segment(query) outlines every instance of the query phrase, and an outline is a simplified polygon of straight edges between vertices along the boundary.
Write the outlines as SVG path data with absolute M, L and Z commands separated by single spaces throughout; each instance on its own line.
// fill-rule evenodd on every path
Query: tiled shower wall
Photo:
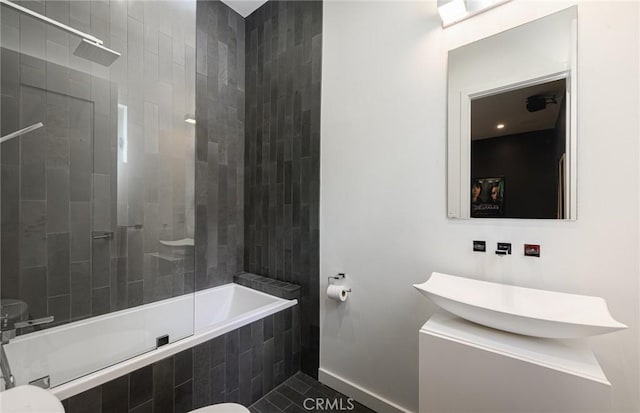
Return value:
M 243 270 L 244 178 L 245 42 L 245 23 L 243 18 L 220 1 L 201 0 L 197 2 L 196 93 L 197 136 L 196 152 L 196 290 L 232 282 L 234 274 Z
M 2 249 L 1 298 L 19 298 L 28 303 L 31 317 L 54 315 L 58 324 L 142 304 L 193 290 L 193 247 L 171 249 L 158 241 L 194 237 L 194 127 L 184 122 L 185 115 L 195 111 L 195 2 L 83 1 L 24 1 L 24 6 L 98 37 L 123 55 L 108 69 L 73 55 L 79 39 L 2 6 L 2 135 L 43 120 L 44 128 L 2 144 Z M 104 232 L 114 232 L 113 240 L 91 238 Z M 126 129 L 122 113 L 122 108 L 127 107 Z
M 302 370 L 317 378 L 319 337 L 319 222 L 320 94 L 321 81 L 322 5 L 320 1 L 272 1 L 266 3 L 246 19 L 247 55 L 246 75 L 245 176 L 245 271 L 301 285 Z

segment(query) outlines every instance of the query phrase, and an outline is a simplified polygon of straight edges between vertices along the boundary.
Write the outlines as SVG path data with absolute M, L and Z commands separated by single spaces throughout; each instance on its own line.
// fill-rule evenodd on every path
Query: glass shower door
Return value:
M 0 183 L 1 220 L 0 233 L 0 306 L 7 357 L 18 385 L 48 376 L 52 387 L 156 348 L 156 338 L 168 335 L 169 343 L 193 334 L 193 191 L 194 125 L 183 122 L 187 113 L 195 113 L 195 1 L 153 2 L 116 0 L 100 2 L 80 1 L 20 2 L 27 12 L 4 4 L 0 9 L 1 22 L 0 51 L 1 86 L 0 127 L 2 137 Z M 112 54 L 83 49 L 95 39 L 121 56 Z M 58 25 L 81 31 L 85 38 Z

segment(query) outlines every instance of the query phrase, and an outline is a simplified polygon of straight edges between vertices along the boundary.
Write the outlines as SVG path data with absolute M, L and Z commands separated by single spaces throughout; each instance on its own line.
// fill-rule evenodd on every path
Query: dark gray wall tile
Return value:
M 244 55 L 245 33 L 244 19 L 221 2 L 199 0 L 197 4 L 196 27 L 196 68 L 198 72 L 196 94 L 196 115 L 198 122 L 196 129 L 196 153 L 198 162 L 196 177 L 196 288 L 201 289 L 232 282 L 234 274 L 243 269 L 244 221 L 243 187 L 244 161 L 244 116 L 238 111 L 238 107 L 244 107 L 244 66 L 237 65 L 237 56 Z M 159 77 L 161 77 L 163 61 L 161 49 Z M 181 49 L 174 58 L 181 59 Z
M 173 408 L 174 402 L 174 362 L 173 357 L 169 357 L 153 364 L 153 409 L 154 413 L 171 413 L 175 410 Z
M 33 201 L 23 200 L 21 203 L 21 214 L 20 221 L 21 225 L 20 244 L 20 259 L 22 268 L 26 268 L 47 265 L 46 226 L 46 202 L 42 201 Z
M 221 396 L 224 401 L 224 395 L 226 387 L 226 367 L 225 362 L 214 367 L 210 371 L 210 382 L 211 400 L 219 400 Z
M 153 395 L 153 366 L 151 365 L 135 371 L 129 374 L 129 407 L 130 409 L 138 406 L 152 399 Z
M 90 206 L 89 202 L 70 202 L 70 257 L 71 261 L 84 261 L 90 259 L 91 237 L 90 214 Z
M 129 375 L 126 375 L 113 380 L 102 385 L 102 413 L 119 413 L 128 411 L 129 403 Z
M 144 284 L 142 280 L 138 281 L 126 283 L 127 286 L 126 289 L 121 292 L 127 294 L 127 301 L 126 299 L 127 304 L 126 308 L 134 307 L 143 304 L 143 294 Z
M 193 378 L 194 382 L 193 393 L 193 407 L 196 408 L 202 407 L 210 404 L 210 358 L 209 343 L 204 343 L 193 348 Z
M 176 385 L 182 384 L 192 379 L 193 375 L 193 353 L 191 349 L 178 353 L 174 357 L 174 381 Z
M 298 284 L 300 289 L 302 332 L 319 325 L 318 303 L 319 273 L 318 221 L 319 187 L 320 82 L 322 27 L 322 4 L 318 1 L 298 2 L 272 1 L 268 2 L 247 18 L 245 30 L 246 41 L 245 151 L 244 198 L 245 217 L 244 236 L 244 266 L 246 271 L 271 278 Z M 317 376 L 319 355 L 317 343 L 311 343 L 311 335 L 302 335 L 304 355 L 302 369 L 312 376 Z M 276 334 L 274 342 L 275 357 L 279 361 L 281 338 Z M 257 288 L 273 295 L 277 289 L 264 283 Z M 287 372 L 295 367 L 295 362 L 291 359 L 286 362 Z M 290 328 L 290 318 L 286 318 L 286 328 Z
M 69 214 L 70 216 L 69 194 L 70 190 L 69 185 L 69 172 L 68 168 L 63 169 L 53 168 L 48 168 L 46 172 L 47 178 L 47 233 L 58 232 L 69 232 Z
M 70 293 L 65 295 L 61 295 L 54 297 L 50 297 L 48 300 L 48 315 L 54 316 L 54 325 L 59 325 L 68 322 L 70 319 L 70 311 L 71 307 L 70 300 Z
M 214 338 L 210 342 L 210 354 L 211 366 L 214 367 L 220 364 L 224 363 L 225 359 L 226 351 L 226 344 L 225 335 Z
M 77 99 L 72 99 L 69 104 L 70 112 L 70 201 L 80 201 L 89 202 L 91 199 L 91 173 L 93 170 L 93 154 L 92 150 L 93 136 L 93 104 L 89 102 Z
M 104 287 L 92 290 L 92 316 L 95 316 L 108 313 L 110 310 L 110 287 L 106 286 L 108 287 Z
M 64 409 L 68 413 L 102 413 L 102 387 L 100 386 L 86 391 L 68 399 L 68 409 Z
M 175 404 L 175 413 L 186 413 L 191 411 L 193 407 L 193 382 L 190 380 L 175 388 L 174 396 Z
M 75 262 L 70 265 L 71 311 L 71 319 L 77 319 L 90 316 L 91 312 L 91 269 L 90 264 L 87 260 L 82 262 Z
M 248 350 L 238 355 L 239 365 L 239 402 L 246 406 L 251 404 L 252 390 L 251 392 L 252 370 L 252 350 Z
M 129 413 L 153 413 L 153 400 L 148 400 L 150 401 L 146 402 L 139 406 L 129 410 Z
M 111 263 L 110 246 L 110 240 L 106 239 L 96 239 L 92 241 L 92 289 L 110 286 Z
M 54 233 L 47 235 L 47 266 L 48 270 L 47 291 L 49 297 L 70 293 L 70 264 L 69 241 L 69 233 Z

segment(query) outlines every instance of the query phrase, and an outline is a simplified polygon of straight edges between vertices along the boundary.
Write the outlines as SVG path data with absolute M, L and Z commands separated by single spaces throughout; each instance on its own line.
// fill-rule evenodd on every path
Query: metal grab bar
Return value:
M 40 128 L 40 127 L 44 126 L 42 122 L 37 123 L 6 135 L 0 138 L 0 143 L 3 143 L 14 138 Z

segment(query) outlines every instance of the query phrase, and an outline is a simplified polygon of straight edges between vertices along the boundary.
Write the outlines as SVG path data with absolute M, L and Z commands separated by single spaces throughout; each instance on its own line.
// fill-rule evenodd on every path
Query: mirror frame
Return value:
M 472 219 L 470 215 L 471 161 L 471 100 L 563 78 L 567 79 L 566 86 L 566 116 L 567 122 L 566 145 L 565 194 L 565 218 L 556 221 L 577 220 L 577 57 L 577 7 L 573 6 L 557 13 L 574 13 L 571 20 L 570 59 L 564 64 L 546 64 L 544 69 L 524 71 L 499 80 L 486 81 L 469 88 L 457 89 L 455 94 L 451 93 L 451 75 L 448 80 L 447 119 L 448 124 L 447 133 L 447 217 L 455 219 Z M 546 16 L 500 33 L 501 36 L 513 29 L 520 28 L 550 16 Z M 481 218 L 485 220 L 522 219 L 518 218 Z M 488 37 L 469 44 L 473 44 L 492 38 Z M 450 49 L 448 63 L 451 65 Z M 452 101 L 452 94 L 457 98 Z

